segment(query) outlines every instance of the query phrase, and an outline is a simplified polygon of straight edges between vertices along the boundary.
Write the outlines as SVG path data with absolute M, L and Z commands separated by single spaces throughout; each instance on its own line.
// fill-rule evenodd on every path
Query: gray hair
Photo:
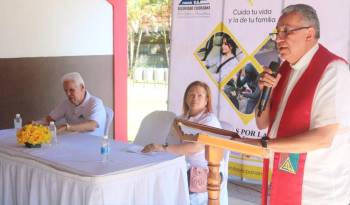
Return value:
M 282 12 L 282 16 L 284 16 L 292 13 L 296 13 L 301 14 L 305 23 L 307 23 L 315 29 L 315 38 L 319 39 L 320 37 L 320 25 L 318 17 L 315 9 L 312 7 L 308 5 L 304 4 L 296 4 L 294 5 L 290 5 L 283 9 Z
M 83 80 L 80 74 L 81 73 L 75 72 L 70 72 L 72 73 L 68 73 L 62 76 L 61 80 L 62 84 L 67 81 L 73 81 L 78 85 L 83 85 L 85 87 L 84 81 Z

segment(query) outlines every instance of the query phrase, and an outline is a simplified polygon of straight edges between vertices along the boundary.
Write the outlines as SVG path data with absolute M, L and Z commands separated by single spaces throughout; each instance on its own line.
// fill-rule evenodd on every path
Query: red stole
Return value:
M 339 58 L 321 45 L 319 45 L 319 48 L 313 57 L 310 63 L 292 90 L 288 99 L 278 128 L 277 135 L 278 138 L 291 136 L 299 134 L 309 130 L 312 104 L 316 89 L 323 74 L 327 66 L 330 62 Z M 271 186 L 270 205 L 300 205 L 302 197 L 302 189 L 304 168 L 306 157 L 306 153 L 297 154 L 285 153 L 275 153 L 274 158 L 273 172 Z M 274 121 L 276 113 L 288 81 L 291 68 L 288 62 L 284 62 L 281 67 L 280 72 L 282 76 L 278 85 L 274 90 L 271 100 L 270 117 L 270 122 L 269 131 Z

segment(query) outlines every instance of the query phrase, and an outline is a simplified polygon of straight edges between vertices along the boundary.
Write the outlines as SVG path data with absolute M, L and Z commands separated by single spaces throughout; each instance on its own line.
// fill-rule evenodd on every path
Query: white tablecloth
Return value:
M 118 204 L 122 205 L 135 204 L 145 204 L 174 205 L 189 204 L 186 170 L 185 158 L 163 153 L 159 153 L 148 155 L 127 152 L 130 145 L 111 141 L 111 160 L 104 164 L 100 160 L 100 138 L 93 136 L 79 134 L 75 135 L 59 136 L 59 144 L 40 148 L 29 149 L 17 144 L 14 130 L 0 130 L 0 204 L 6 205 L 11 204 L 33 204 L 52 205 L 56 204 L 69 205 L 87 204 L 91 205 L 108 204 Z

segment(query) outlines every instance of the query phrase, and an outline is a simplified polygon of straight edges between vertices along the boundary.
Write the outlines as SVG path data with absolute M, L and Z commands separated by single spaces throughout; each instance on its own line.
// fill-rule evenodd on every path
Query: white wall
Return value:
M 0 58 L 31 57 L 56 56 L 98 55 L 109 55 L 113 53 L 112 24 L 112 6 L 105 0 L 8 0 L 0 0 Z
M 350 28 L 350 0 L 338 0 L 334 1 L 330 0 L 323 0 L 322 3 L 318 0 L 285 0 L 284 2 L 286 7 L 287 5 L 301 3 L 310 5 L 316 9 L 319 18 L 320 24 L 320 34 L 321 32 L 320 42 L 324 45 L 331 51 L 345 59 L 350 60 L 350 40 L 349 36 Z

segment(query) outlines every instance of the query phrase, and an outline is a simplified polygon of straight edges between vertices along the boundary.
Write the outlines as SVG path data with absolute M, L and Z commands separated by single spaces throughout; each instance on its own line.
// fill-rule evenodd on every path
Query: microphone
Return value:
M 261 97 L 259 102 L 258 109 L 258 117 L 260 117 L 262 112 L 265 110 L 268 100 L 269 100 L 272 88 L 264 86 L 263 89 Z M 274 61 L 272 61 L 269 66 L 273 73 L 272 75 L 275 77 L 276 77 L 279 69 L 279 63 Z

